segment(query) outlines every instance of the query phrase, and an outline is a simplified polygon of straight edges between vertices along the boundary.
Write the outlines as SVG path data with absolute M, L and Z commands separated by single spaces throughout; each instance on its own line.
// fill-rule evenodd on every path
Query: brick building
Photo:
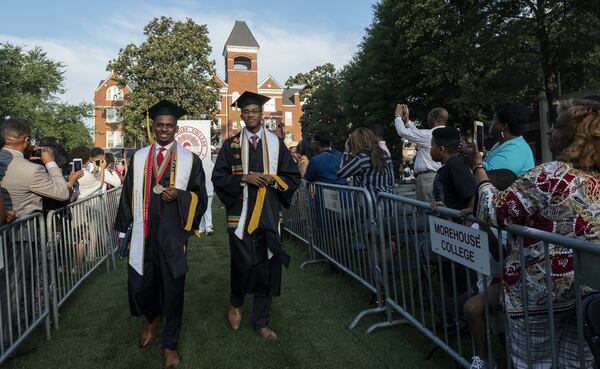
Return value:
M 259 82 L 258 77 L 258 57 L 259 45 L 247 25 L 244 21 L 237 21 L 226 42 L 223 51 L 225 66 L 225 79 L 216 74 L 214 78 L 220 87 L 220 101 L 217 105 L 218 110 L 217 119 L 221 131 L 220 136 L 222 140 L 240 131 L 240 111 L 230 105 L 245 91 L 255 92 L 272 98 L 263 107 L 263 117 L 266 127 L 273 131 L 279 123 L 283 124 L 286 136 L 296 140 L 301 139 L 301 127 L 299 121 L 302 111 L 302 105 L 299 95 L 299 89 L 284 88 L 270 74 L 263 80 Z
M 122 119 L 119 113 L 119 108 L 127 103 L 129 96 L 132 91 L 133 87 L 128 85 L 121 89 L 117 86 L 117 83 L 114 79 L 115 75 L 113 71 L 106 79 L 101 81 L 95 92 L 94 99 L 95 110 L 94 114 L 95 136 L 95 145 L 101 147 L 108 149 L 114 149 L 123 148 L 124 144 L 122 131 L 123 127 L 122 123 Z
M 217 103 L 217 124 L 213 125 L 213 129 L 219 131 L 221 141 L 238 132 L 243 124 L 240 118 L 240 111 L 229 106 L 245 91 L 252 91 L 271 97 L 270 101 L 265 104 L 263 111 L 265 125 L 269 130 L 274 130 L 280 122 L 283 126 L 286 136 L 296 141 L 301 138 L 301 127 L 299 121 L 302 111 L 302 105 L 299 95 L 299 89 L 289 88 L 284 88 L 270 75 L 258 82 L 258 57 L 259 45 L 247 25 L 244 21 L 236 21 L 223 50 L 223 54 L 225 65 L 225 79 L 215 73 L 213 78 L 220 87 L 219 91 L 220 99 Z M 94 98 L 95 108 L 95 145 L 114 151 L 124 146 L 122 131 L 122 120 L 118 112 L 119 107 L 127 103 L 129 95 L 135 87 L 128 85 L 123 89 L 119 89 L 114 80 L 115 73 L 111 73 L 106 80 L 102 81 L 96 90 Z

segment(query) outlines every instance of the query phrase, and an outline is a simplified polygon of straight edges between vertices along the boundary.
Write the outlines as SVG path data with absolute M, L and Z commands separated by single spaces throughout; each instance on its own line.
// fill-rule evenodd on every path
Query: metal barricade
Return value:
M 49 319 L 50 315 L 49 288 L 47 258 L 46 231 L 43 214 L 32 214 L 0 228 L 0 364 L 4 362 L 14 351 L 17 347 L 36 327 L 45 322 L 47 339 L 51 338 Z
M 309 216 L 308 205 L 307 183 L 303 180 L 300 186 L 293 196 L 289 208 L 282 210 L 283 220 L 283 229 L 302 242 L 308 245 L 311 243 L 312 233 L 310 225 L 311 220 Z
M 122 189 L 122 187 L 118 187 L 107 191 L 104 195 L 104 201 L 106 209 L 106 219 L 107 227 L 109 234 L 109 245 L 113 245 L 113 252 L 111 256 L 113 262 L 113 266 L 116 270 L 116 262 L 114 254 L 118 247 L 118 232 L 113 229 L 114 223 L 117 215 Z
M 110 268 L 109 256 L 114 256 L 112 234 L 112 224 L 108 221 L 109 215 L 106 209 L 105 194 L 99 194 L 72 204 L 64 208 L 49 212 L 46 219 L 50 252 L 50 260 L 51 290 L 53 298 L 53 320 L 57 330 L 59 326 L 59 320 L 58 309 L 66 300 L 92 272 L 105 261 L 109 272 Z
M 557 261 L 550 258 L 549 249 L 559 247 L 567 253 L 572 250 L 575 269 L 575 309 L 564 312 L 556 312 L 551 299 L 544 299 L 543 311 L 536 311 L 535 315 L 526 308 L 522 317 L 505 317 L 500 304 L 505 298 L 501 277 L 488 281 L 486 275 L 477 275 L 473 270 L 431 251 L 429 217 L 449 220 L 459 223 L 464 222 L 458 211 L 441 207 L 432 214 L 429 204 L 412 199 L 388 194 L 380 194 L 377 201 L 379 236 L 379 257 L 381 263 L 387 320 L 370 327 L 369 331 L 392 324 L 407 323 L 417 328 L 463 367 L 470 367 L 470 357 L 476 355 L 493 360 L 497 358 L 506 363 L 505 367 L 513 367 L 511 347 L 519 347 L 527 358 L 526 367 L 534 367 L 533 356 L 539 348 L 533 346 L 530 330 L 533 324 L 546 327 L 548 339 L 545 345 L 552 367 L 560 367 L 557 342 L 562 342 L 566 333 L 565 319 L 572 321 L 571 344 L 577 346 L 577 361 L 580 368 L 592 368 L 591 357 L 583 328 L 585 323 L 582 302 L 589 290 L 585 285 L 600 290 L 600 245 L 525 227 L 513 225 L 501 230 L 486 229 L 488 237 L 499 241 L 490 243 L 490 251 L 494 250 L 498 264 L 504 267 L 506 250 L 517 248 L 519 267 L 512 271 L 521 281 L 520 292 L 524 306 L 529 306 L 528 299 L 540 299 L 539 291 L 527 283 L 526 257 L 543 260 L 546 279 L 540 282 L 549 292 L 561 276 L 556 273 Z M 475 318 L 485 322 L 478 329 L 472 327 Z M 400 314 L 403 320 L 394 320 L 394 312 Z M 474 306 L 474 296 L 483 302 Z M 473 218 L 468 218 L 467 222 L 478 222 Z M 516 337 L 515 345 L 511 346 L 511 340 Z M 501 338 L 502 328 L 507 333 Z M 475 288 L 477 280 L 480 288 Z
M 290 233 L 309 244 L 312 251 L 311 259 L 301 266 L 316 262 L 327 261 L 357 281 L 373 293 L 377 302 L 377 307 L 364 310 L 358 314 L 349 325 L 350 329 L 354 328 L 364 316 L 385 311 L 382 295 L 381 274 L 378 268 L 374 208 L 370 193 L 366 189 L 362 188 L 315 182 L 316 183 L 304 183 L 298 196 L 297 207 L 287 212 L 296 226 Z

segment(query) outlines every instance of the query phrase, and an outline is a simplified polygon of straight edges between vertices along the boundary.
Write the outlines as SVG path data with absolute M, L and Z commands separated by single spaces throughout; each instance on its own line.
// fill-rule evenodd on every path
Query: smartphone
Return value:
M 483 153 L 484 149 L 484 127 L 483 122 L 478 121 L 474 121 L 474 139 L 477 143 L 477 147 L 480 153 Z
M 96 160 L 94 161 L 96 166 L 96 167 L 100 167 L 101 161 L 102 160 Z
M 82 168 L 82 159 L 73 159 L 73 171 L 76 172 L 81 170 Z

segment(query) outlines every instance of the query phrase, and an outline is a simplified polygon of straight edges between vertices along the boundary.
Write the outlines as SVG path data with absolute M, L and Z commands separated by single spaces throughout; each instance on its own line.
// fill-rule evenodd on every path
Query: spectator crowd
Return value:
M 537 165 L 533 152 L 523 135 L 530 118 L 529 107 L 518 103 L 503 103 L 496 107 L 487 135 L 494 143 L 489 149 L 449 125 L 451 118 L 447 110 L 441 107 L 432 108 L 422 125 L 412 116 L 407 105 L 398 103 L 391 124 L 356 128 L 346 139 L 343 152 L 333 147 L 334 135 L 324 130 L 288 146 L 303 178 L 309 182 L 320 182 L 365 188 L 374 200 L 380 193 L 398 193 L 398 182 L 415 184 L 415 198 L 431 205 L 432 211 L 441 206 L 457 210 L 464 216 L 471 214 L 487 226 L 471 225 L 487 232 L 490 240 L 492 275 L 484 289 L 481 276 L 463 307 L 475 341 L 475 352 L 471 368 L 494 368 L 494 358 L 488 357 L 484 313 L 486 303 L 496 313 L 507 318 L 511 360 L 516 368 L 527 368 L 527 356 L 531 354 L 536 368 L 551 368 L 549 320 L 545 301 L 552 299 L 556 345 L 559 368 L 579 368 L 575 307 L 573 250 L 556 245 L 549 245 L 553 290 L 547 290 L 544 263 L 544 243 L 524 241 L 525 258 L 501 228 L 515 224 L 600 243 L 600 97 L 590 96 L 584 99 L 560 102 L 549 140 L 555 160 Z M 0 224 L 10 223 L 37 212 L 47 213 L 122 185 L 127 174 L 127 157 L 117 163 L 114 155 L 99 148 L 77 147 L 68 152 L 58 138 L 47 137 L 33 143 L 30 122 L 16 118 L 8 118 L 1 123 L 0 178 Z M 385 129 L 396 132 L 398 137 L 415 145 L 418 150 L 413 162 L 402 168 L 394 168 L 393 153 L 384 139 Z M 202 220 L 201 233 L 213 233 L 211 216 Z M 592 367 L 592 358 L 586 344 L 586 367 Z M 529 347 L 525 343 L 525 335 L 529 335 Z M 211 202 L 213 189 L 208 189 Z M 524 289 L 530 297 L 524 298 Z

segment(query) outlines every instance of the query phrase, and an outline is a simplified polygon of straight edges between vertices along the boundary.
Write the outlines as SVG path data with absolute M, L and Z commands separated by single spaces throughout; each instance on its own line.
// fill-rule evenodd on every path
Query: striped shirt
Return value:
M 371 194 L 374 201 L 380 192 L 384 192 L 393 193 L 394 181 L 393 165 L 390 157 L 386 155 L 386 159 L 385 165 L 378 169 L 372 166 L 370 156 L 364 152 L 356 156 L 350 154 L 345 152 L 342 159 L 338 173 L 338 177 L 345 178 L 353 177 L 350 182 L 352 186 L 366 188 Z

